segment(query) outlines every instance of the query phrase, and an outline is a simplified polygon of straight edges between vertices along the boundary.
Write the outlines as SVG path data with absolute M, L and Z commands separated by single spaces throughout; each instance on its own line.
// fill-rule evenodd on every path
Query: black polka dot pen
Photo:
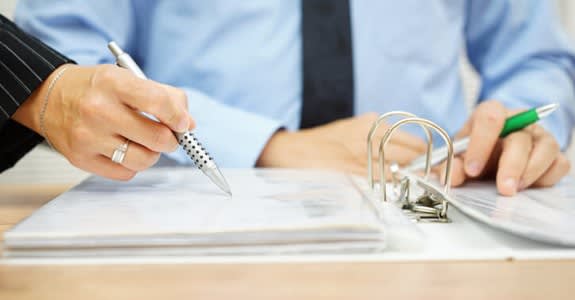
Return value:
M 202 145 L 190 131 L 183 133 L 175 133 L 179 143 L 198 168 L 215 183 L 218 187 L 231 196 L 231 191 L 227 182 L 212 158 Z
M 231 190 L 226 180 L 212 158 L 192 133 L 188 131 L 184 133 L 175 133 L 179 143 L 183 148 L 194 163 L 203 173 L 223 191 L 231 196 Z M 115 57 L 118 65 L 131 71 L 137 76 L 143 79 L 148 79 L 143 72 L 131 57 L 126 53 L 114 42 L 109 42 L 108 47 Z

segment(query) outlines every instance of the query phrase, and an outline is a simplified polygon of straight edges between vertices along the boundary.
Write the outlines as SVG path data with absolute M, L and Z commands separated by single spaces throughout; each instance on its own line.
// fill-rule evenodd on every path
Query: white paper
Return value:
M 499 195 L 493 182 L 473 182 L 454 190 L 451 195 L 450 200 L 454 205 L 468 215 L 489 225 L 533 240 L 567 246 L 575 246 L 575 179 L 567 178 L 554 187 L 538 189 L 531 189 L 525 190 L 512 197 L 506 197 Z
M 233 192 L 233 197 L 229 197 L 217 189 L 199 170 L 182 169 L 154 169 L 141 173 L 130 182 L 122 183 L 93 177 L 53 200 L 5 234 L 5 244 L 12 253 L 18 249 L 63 248 L 116 247 L 165 247 L 176 246 L 223 247 L 276 244 L 310 245 L 320 243 L 368 243 L 379 248 L 383 246 L 385 225 L 376 215 L 371 204 L 345 174 L 329 172 L 302 170 L 265 170 L 259 169 L 223 170 Z

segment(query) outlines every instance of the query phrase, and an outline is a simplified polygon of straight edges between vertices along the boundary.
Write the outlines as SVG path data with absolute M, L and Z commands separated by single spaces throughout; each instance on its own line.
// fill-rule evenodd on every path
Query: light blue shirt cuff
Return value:
M 192 89 L 184 89 L 188 95 L 189 110 L 196 123 L 195 135 L 220 167 L 237 168 L 247 168 L 254 167 L 263 149 L 273 134 L 282 127 L 280 122 L 257 114 L 234 108 L 220 103 L 202 92 Z M 187 165 L 192 164 L 191 160 L 180 147 L 177 151 L 165 155 L 181 164 Z

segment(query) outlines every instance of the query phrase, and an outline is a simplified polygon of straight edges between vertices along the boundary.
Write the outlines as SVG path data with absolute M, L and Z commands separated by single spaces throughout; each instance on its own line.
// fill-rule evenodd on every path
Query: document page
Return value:
M 96 177 L 92 177 L 44 206 L 30 217 L 6 233 L 6 244 L 10 246 L 47 247 L 102 245 L 138 246 L 150 244 L 169 245 L 188 245 L 243 244 L 273 242 L 353 240 L 376 240 L 382 237 L 383 225 L 376 216 L 372 207 L 345 174 L 320 171 L 248 169 L 223 170 L 233 192 L 232 198 L 223 193 L 198 170 L 178 168 L 174 169 L 153 169 L 139 174 L 130 182 L 117 182 Z
M 531 239 L 560 245 L 575 246 L 575 179 L 567 178 L 552 188 L 536 188 L 525 190 L 512 197 L 505 197 L 498 194 L 494 182 L 478 182 L 468 183 L 463 187 L 454 189 L 451 196 L 453 204 L 465 213 L 490 225 Z

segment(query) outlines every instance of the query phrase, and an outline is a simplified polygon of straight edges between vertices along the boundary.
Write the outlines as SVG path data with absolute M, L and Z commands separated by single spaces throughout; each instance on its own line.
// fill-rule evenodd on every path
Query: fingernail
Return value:
M 513 190 L 514 194 L 517 190 L 517 181 L 513 178 L 508 178 L 503 181 L 504 186 L 505 186 Z
M 189 126 L 189 122 L 188 118 L 184 118 L 178 123 L 177 130 L 179 132 L 186 132 Z
M 467 173 L 472 176 L 478 176 L 480 173 L 481 172 L 480 165 L 477 161 L 471 161 L 467 163 L 466 168 Z

